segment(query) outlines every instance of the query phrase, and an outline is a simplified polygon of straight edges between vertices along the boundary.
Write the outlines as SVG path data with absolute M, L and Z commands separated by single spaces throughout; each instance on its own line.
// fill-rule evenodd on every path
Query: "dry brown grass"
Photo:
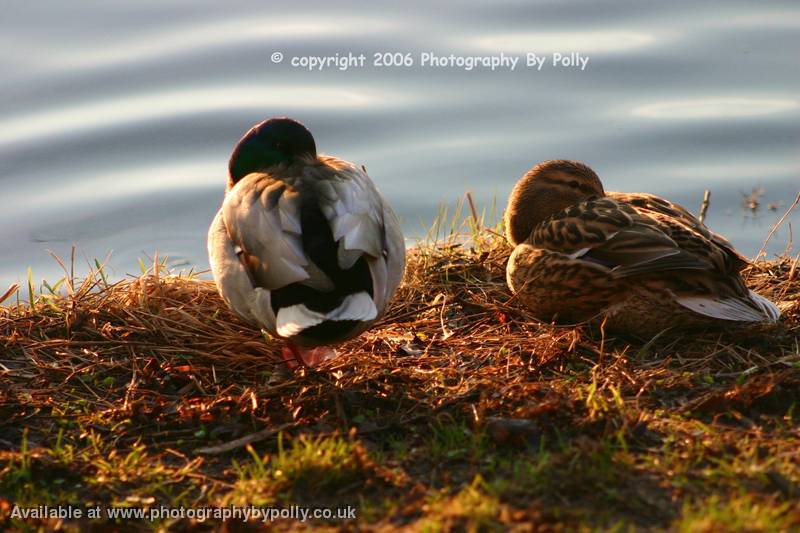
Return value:
M 61 296 L 38 296 L 34 306 L 0 307 L 0 472 L 0 524 L 17 527 L 56 523 L 10 520 L 13 504 L 70 503 L 77 505 L 218 505 L 253 503 L 324 505 L 351 503 L 359 506 L 359 525 L 377 528 L 479 529 L 659 528 L 711 531 L 765 522 L 780 531 L 800 526 L 800 433 L 795 406 L 800 398 L 800 275 L 797 257 L 757 263 L 747 275 L 750 287 L 783 304 L 783 320 L 777 327 L 684 335 L 666 334 L 648 341 L 606 336 L 585 327 L 557 327 L 537 322 L 513 300 L 505 284 L 504 266 L 510 250 L 504 240 L 484 230 L 470 247 L 449 243 L 420 246 L 409 251 L 407 277 L 386 317 L 374 329 L 339 347 L 340 357 L 316 371 L 286 369 L 280 362 L 280 345 L 229 313 L 210 281 L 167 275 L 158 267 L 137 278 L 106 284 L 98 273 Z M 307 475 L 301 436 L 331 443 L 331 457 L 352 456 L 348 471 L 334 475 L 328 462 Z M 275 472 L 280 457 L 284 470 L 294 460 L 298 478 L 278 483 Z M 173 530 L 205 526 L 184 520 L 160 524 Z M 306 478 L 341 480 L 319 492 Z M 278 430 L 292 453 L 278 450 Z M 127 522 L 119 527 L 146 527 Z

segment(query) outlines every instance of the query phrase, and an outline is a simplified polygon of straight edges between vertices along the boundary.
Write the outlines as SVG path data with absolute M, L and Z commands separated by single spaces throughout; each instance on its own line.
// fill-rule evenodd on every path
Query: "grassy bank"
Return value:
M 227 312 L 212 283 L 151 268 L 141 276 L 112 284 L 100 273 L 34 296 L 34 306 L 19 304 L 11 294 L 0 313 L 0 528 L 89 528 L 204 530 L 221 522 L 163 518 L 153 521 L 12 518 L 13 506 L 68 505 L 102 508 L 260 506 L 356 507 L 357 521 L 319 520 L 315 526 L 338 527 L 493 530 L 656 529 L 687 531 L 800 529 L 800 295 L 800 271 L 796 258 L 759 263 L 746 274 L 750 287 L 782 304 L 785 316 L 778 327 L 688 335 L 667 334 L 645 341 L 613 337 L 588 329 L 539 324 L 514 302 L 505 284 L 504 265 L 510 251 L 502 238 L 483 230 L 470 248 L 442 238 L 410 250 L 407 276 L 386 318 L 374 329 L 338 348 L 342 356 L 316 371 L 288 370 L 279 363 L 280 345 Z M 227 530 L 245 530 L 242 522 L 227 521 Z M 303 525 L 288 519 L 279 525 L 289 530 Z

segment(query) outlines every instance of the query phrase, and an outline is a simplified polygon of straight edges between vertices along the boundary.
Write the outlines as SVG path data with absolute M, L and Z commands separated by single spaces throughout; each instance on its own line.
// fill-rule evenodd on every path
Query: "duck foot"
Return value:
M 338 356 L 337 352 L 332 348 L 328 346 L 321 346 L 313 348 L 305 348 L 288 342 L 282 349 L 282 357 L 284 361 L 289 368 L 295 368 L 300 365 L 313 368 L 326 361 L 334 359 Z

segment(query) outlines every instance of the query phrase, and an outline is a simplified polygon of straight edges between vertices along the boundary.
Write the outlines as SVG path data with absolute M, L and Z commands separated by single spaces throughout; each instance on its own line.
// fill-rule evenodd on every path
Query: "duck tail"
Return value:
M 764 297 L 750 290 L 748 294 L 739 296 L 715 297 L 705 295 L 701 296 L 690 296 L 676 298 L 677 303 L 699 314 L 718 319 L 739 322 L 776 322 L 780 315 L 780 310 L 776 305 Z
M 372 298 L 368 293 L 362 291 L 353 294 L 347 295 L 339 306 L 327 312 L 321 312 L 310 309 L 302 303 L 280 308 L 276 318 L 276 331 L 281 337 L 288 338 L 300 335 L 306 330 L 327 322 L 367 322 L 375 319 L 379 315 Z
M 778 306 L 768 299 L 750 290 L 749 293 L 750 300 L 761 310 L 769 322 L 777 322 L 780 316 L 781 312 Z

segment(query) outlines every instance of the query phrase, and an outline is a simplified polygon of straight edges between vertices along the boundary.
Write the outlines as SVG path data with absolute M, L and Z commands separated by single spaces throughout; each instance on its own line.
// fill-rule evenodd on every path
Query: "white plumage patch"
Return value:
M 575 259 L 579 258 L 585 255 L 591 248 L 586 247 L 588 248 L 582 248 L 570 254 L 569 255 L 570 258 Z
M 294 336 L 306 329 L 314 326 L 324 321 L 325 318 L 323 314 L 310 310 L 303 304 L 298 304 L 288 307 L 280 308 L 277 314 L 276 329 L 278 335 L 285 338 Z
M 308 309 L 303 303 L 279 309 L 276 321 L 276 331 L 278 335 L 285 338 L 294 336 L 309 328 L 328 320 L 342 321 L 348 320 L 366 321 L 376 319 L 378 312 L 372 299 L 365 291 L 347 296 L 340 306 L 327 313 L 322 313 Z
M 359 293 L 348 295 L 340 306 L 329 313 L 326 318 L 330 320 L 355 320 L 364 321 L 376 319 L 378 313 L 373 300 L 367 292 L 359 292 Z
M 726 320 L 748 322 L 762 322 L 767 321 L 776 322 L 781 312 L 773 303 L 750 290 L 750 304 L 742 298 L 683 297 L 675 299 L 681 305 L 699 314 L 719 319 Z
M 770 321 L 775 322 L 779 319 L 781 311 L 776 304 L 764 297 L 752 291 L 749 292 L 751 300 L 757 304 L 768 317 Z

